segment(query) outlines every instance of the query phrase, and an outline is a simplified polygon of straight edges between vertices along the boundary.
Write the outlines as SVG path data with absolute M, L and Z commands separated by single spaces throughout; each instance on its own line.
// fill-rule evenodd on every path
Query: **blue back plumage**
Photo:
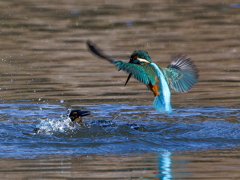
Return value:
M 155 97 L 153 104 L 153 107 L 158 111 L 165 113 L 172 113 L 172 108 L 170 100 L 171 100 L 171 92 L 168 84 L 164 76 L 164 75 L 157 65 L 154 63 L 150 63 L 150 65 L 154 67 L 156 71 L 156 74 L 159 80 L 159 88 L 158 93 L 159 91 L 159 95 Z

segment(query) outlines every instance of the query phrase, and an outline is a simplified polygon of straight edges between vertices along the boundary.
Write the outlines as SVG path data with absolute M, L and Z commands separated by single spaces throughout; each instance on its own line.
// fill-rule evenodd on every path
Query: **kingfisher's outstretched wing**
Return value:
M 152 66 L 147 63 L 140 64 L 136 64 L 132 63 L 119 61 L 112 58 L 106 55 L 95 45 L 88 40 L 87 43 L 89 50 L 96 55 L 100 57 L 109 61 L 109 62 L 114 64 L 122 70 L 130 74 L 132 74 L 132 76 L 141 82 L 147 85 L 150 84 L 148 83 L 155 84 L 156 83 L 156 79 L 154 69 Z
M 179 54 L 180 55 L 173 56 L 171 64 L 166 68 L 164 68 L 162 69 L 165 76 L 170 86 L 174 91 L 182 93 L 188 91 L 197 83 L 199 75 L 198 76 L 198 71 L 193 63 L 190 58 L 187 57 L 183 55 Z

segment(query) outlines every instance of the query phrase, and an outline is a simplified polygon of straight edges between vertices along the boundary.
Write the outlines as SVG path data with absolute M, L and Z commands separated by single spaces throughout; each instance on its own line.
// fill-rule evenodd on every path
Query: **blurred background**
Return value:
M 0 174 L 1 179 L 137 179 L 236 179 L 240 178 L 239 167 L 239 129 L 240 53 L 240 2 L 233 0 L 214 0 L 210 1 L 198 0 L 123 0 L 119 1 L 107 0 L 39 0 L 1 0 L 0 5 L 0 102 L 1 129 Z M 128 61 L 132 52 L 139 49 L 148 51 L 153 61 L 161 67 L 167 67 L 171 60 L 171 56 L 177 53 L 187 54 L 194 62 L 199 70 L 199 81 L 193 89 L 184 94 L 172 93 L 172 104 L 175 112 L 171 115 L 160 114 L 152 108 L 153 96 L 145 85 L 132 78 L 126 87 L 123 87 L 127 77 L 125 72 L 119 71 L 111 64 L 91 54 L 86 47 L 86 40 L 92 40 L 107 54 L 119 60 Z M 87 121 L 101 118 L 109 119 L 120 116 L 117 120 L 118 126 L 114 129 L 96 129 L 71 135 L 56 134 L 33 137 L 23 135 L 22 132 L 29 131 L 42 120 L 57 119 L 66 117 L 66 110 L 75 108 L 94 111 L 92 117 L 86 117 Z M 134 131 L 122 125 L 130 122 L 143 124 L 142 131 Z
M 191 57 L 200 71 L 199 83 L 187 94 L 173 94 L 173 104 L 192 103 L 215 105 L 238 105 L 239 79 L 239 68 L 238 64 L 240 56 L 239 47 L 239 25 L 240 21 L 239 4 L 229 1 L 213 1 L 209 2 L 201 1 L 125 1 L 118 2 L 112 1 L 69 1 L 1 1 L 1 8 L 1 96 L 2 100 L 22 99 L 37 100 L 42 97 L 49 101 L 62 99 L 72 103 L 78 102 L 91 103 L 101 102 L 114 103 L 121 101 L 129 103 L 129 98 L 141 99 L 141 103 L 151 103 L 153 98 L 152 93 L 148 91 L 144 85 L 132 79 L 127 87 L 123 87 L 127 75 L 123 72 L 117 72 L 113 65 L 94 56 L 87 50 L 85 42 L 90 39 L 100 47 L 108 54 L 120 60 L 127 61 L 134 50 L 141 49 L 148 51 L 152 59 L 161 67 L 166 67 L 170 62 L 171 56 L 177 53 L 183 53 Z

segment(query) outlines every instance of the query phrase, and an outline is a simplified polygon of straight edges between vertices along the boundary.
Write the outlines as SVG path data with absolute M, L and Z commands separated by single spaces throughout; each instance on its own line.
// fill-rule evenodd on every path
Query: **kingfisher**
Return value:
M 147 51 L 139 50 L 134 51 L 130 57 L 129 62 L 125 62 L 113 59 L 109 56 L 104 54 L 98 47 L 89 40 L 86 43 L 88 47 L 91 52 L 99 57 L 107 60 L 111 63 L 115 64 L 119 69 L 124 71 L 129 74 L 124 86 L 126 86 L 128 82 L 132 76 L 139 81 L 146 85 L 153 93 L 155 97 L 153 102 L 153 106 L 157 111 L 165 113 L 172 113 L 171 98 L 171 93 L 170 88 L 179 93 L 187 92 L 197 83 L 199 75 L 198 74 L 198 70 L 191 59 L 185 55 L 179 54 L 172 56 L 171 64 L 166 67 L 168 68 L 161 68 L 154 63 L 152 61 Z
M 92 113 L 89 111 L 73 110 L 71 110 L 70 114 L 69 112 L 68 118 L 70 118 L 71 122 L 70 124 L 69 122 L 69 126 L 74 127 L 76 125 L 80 125 L 78 126 L 84 125 L 84 121 L 83 123 L 82 118 L 84 116 L 90 115 Z M 30 133 L 23 133 L 29 135 L 33 135 L 37 134 L 41 131 L 42 127 L 44 130 L 48 129 L 52 129 L 52 125 L 54 125 L 54 123 L 50 123 L 47 121 L 45 121 L 41 123 L 34 128 L 34 132 L 29 134 Z M 55 122 L 56 126 L 57 126 L 57 121 Z M 66 132 L 68 131 L 66 128 Z M 61 123 L 64 124 L 64 122 Z
M 92 113 L 89 111 L 73 110 L 72 110 L 69 115 L 69 117 L 73 123 L 74 122 L 77 123 L 79 125 L 83 124 L 82 117 L 85 116 L 89 115 Z M 73 126 L 72 124 L 71 126 Z

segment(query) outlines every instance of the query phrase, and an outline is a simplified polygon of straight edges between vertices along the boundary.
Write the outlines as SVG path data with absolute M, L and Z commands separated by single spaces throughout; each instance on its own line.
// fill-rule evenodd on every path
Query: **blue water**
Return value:
M 68 108 L 61 105 L 45 104 L 31 104 L 31 102 L 19 102 L 9 103 L 6 102 L 0 105 L 0 115 L 1 119 L 0 136 L 0 157 L 10 157 L 19 158 L 25 157 L 32 158 L 40 156 L 59 155 L 72 155 L 97 154 L 101 155 L 128 154 L 136 154 L 144 152 L 178 151 L 187 150 L 224 149 L 240 146 L 239 116 L 240 112 L 239 108 L 209 107 L 181 107 L 173 109 L 174 114 L 161 114 L 156 111 L 150 106 L 132 106 L 124 104 L 120 105 L 116 104 L 78 105 Z M 91 125 L 90 127 L 76 129 L 66 132 L 59 130 L 64 124 L 66 125 L 67 112 L 70 108 L 75 109 L 88 110 L 93 111 L 91 115 L 83 118 L 84 122 Z M 41 133 L 34 135 L 25 135 L 24 133 L 32 132 L 34 127 L 43 122 L 51 123 L 53 128 L 46 133 Z M 95 121 L 98 120 L 113 120 L 114 126 L 103 127 L 96 125 Z M 125 124 L 134 123 L 140 127 L 135 129 Z

